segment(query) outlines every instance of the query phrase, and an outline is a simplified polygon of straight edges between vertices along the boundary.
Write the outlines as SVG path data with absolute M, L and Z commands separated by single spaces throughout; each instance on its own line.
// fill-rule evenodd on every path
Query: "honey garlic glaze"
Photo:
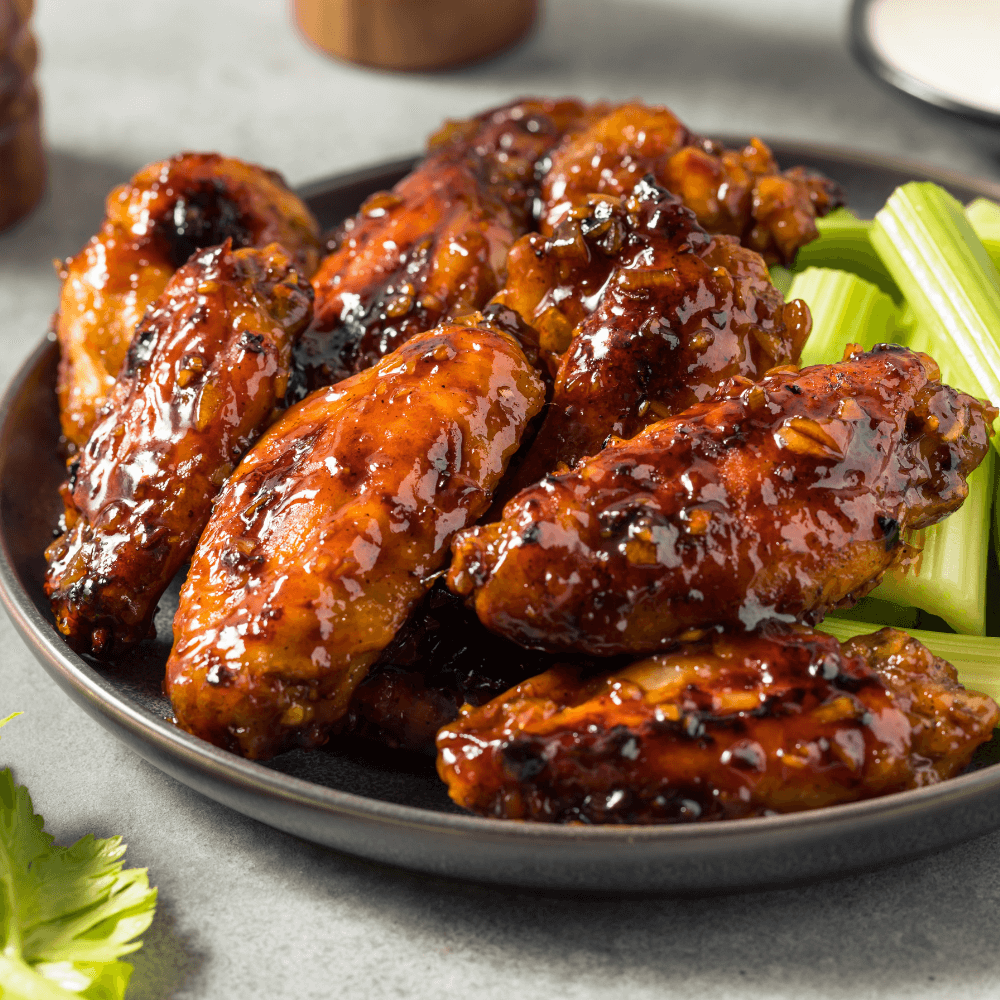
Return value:
M 843 202 L 843 191 L 831 180 L 798 166 L 781 173 L 767 145 L 755 138 L 741 150 L 729 150 L 688 130 L 669 109 L 633 101 L 606 111 L 569 132 L 549 156 L 542 184 L 540 213 L 542 233 L 550 234 L 593 194 L 625 195 L 648 172 L 696 213 L 699 223 L 712 233 L 736 235 L 744 246 L 763 254 L 768 261 L 791 262 L 798 248 L 817 236 L 815 220 Z
M 149 165 L 107 196 L 105 218 L 98 233 L 61 267 L 62 286 L 55 328 L 60 347 L 58 386 L 62 432 L 72 445 L 85 445 L 116 380 L 135 330 L 146 310 L 163 291 L 172 274 L 197 251 L 231 240 L 234 248 L 280 244 L 307 280 L 319 264 L 320 246 L 318 225 L 306 206 L 288 187 L 279 174 L 249 163 L 212 153 L 185 153 Z
M 519 241 L 510 255 L 507 287 L 493 300 L 513 308 L 539 332 L 542 352 L 555 372 L 554 388 L 543 426 L 516 476 L 520 487 L 536 482 L 561 462 L 571 465 L 600 449 L 608 436 L 631 437 L 648 424 L 708 398 L 726 379 L 739 374 L 755 380 L 776 365 L 796 363 L 812 324 L 808 309 L 800 300 L 785 304 L 760 255 L 741 246 L 733 236 L 710 236 L 680 199 L 645 178 L 624 199 L 594 197 L 590 206 L 561 223 L 550 240 L 535 234 Z
M 69 482 L 63 487 L 66 532 L 47 549 L 46 593 L 50 596 L 57 626 L 76 649 L 100 656 L 116 655 L 147 636 L 159 598 L 175 573 L 189 557 L 209 516 L 215 495 L 238 461 L 268 424 L 288 385 L 293 341 L 311 316 L 312 287 L 287 252 L 275 244 L 260 250 L 250 248 L 233 251 L 228 240 L 223 246 L 201 252 L 175 274 L 138 328 L 110 398 L 88 443 L 71 462 Z
M 464 706 L 458 720 L 440 731 L 438 769 L 456 803 L 484 815 L 552 822 L 647 823 L 724 819 L 816 808 L 935 783 L 960 772 L 1000 718 L 1000 711 L 989 697 L 962 689 L 952 667 L 905 634 L 891 628 L 840 645 L 834 637 L 801 626 L 769 622 L 756 631 L 718 634 L 589 678 L 563 665 L 528 680 L 482 707 Z
M 414 337 L 375 366 L 328 389 L 318 391 L 287 411 L 250 452 L 223 490 L 196 551 L 174 623 L 175 644 L 167 665 L 166 686 L 180 724 L 191 733 L 255 759 L 292 747 L 319 745 L 345 710 L 353 690 L 429 588 L 447 556 L 453 533 L 480 518 L 528 422 L 543 406 L 543 386 L 514 339 L 487 326 L 444 325 Z
M 507 253 L 515 239 L 533 227 L 532 211 L 537 193 L 536 163 L 572 125 L 596 111 L 575 100 L 525 99 L 443 127 L 430 141 L 429 155 L 391 190 L 375 193 L 331 235 L 328 253 L 315 277 L 316 321 L 297 349 L 297 361 L 303 372 L 303 387 L 311 389 L 335 382 L 374 364 L 414 334 L 433 328 L 439 321 L 483 306 L 504 282 Z
M 669 644 L 687 630 L 722 625 L 752 628 L 767 618 L 816 622 L 829 608 L 852 602 L 875 586 L 889 565 L 909 555 L 900 532 L 932 524 L 960 505 L 968 491 L 966 477 L 984 459 L 994 408 L 939 383 L 937 366 L 928 356 L 883 344 L 868 354 L 855 354 L 840 364 L 771 374 L 756 384 L 734 378 L 716 398 L 651 426 L 630 440 L 616 441 L 569 472 L 547 477 L 506 504 L 502 521 L 462 532 L 456 539 L 448 586 L 471 601 L 486 627 L 527 646 L 605 655 L 648 652 Z

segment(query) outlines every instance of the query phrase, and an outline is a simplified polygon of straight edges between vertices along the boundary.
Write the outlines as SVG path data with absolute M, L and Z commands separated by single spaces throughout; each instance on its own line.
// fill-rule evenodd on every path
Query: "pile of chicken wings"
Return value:
M 68 466 L 59 536 L 47 550 L 46 588 L 59 632 L 80 653 L 128 664 L 128 650 L 150 636 L 158 599 L 188 562 L 164 684 L 181 728 L 254 760 L 347 735 L 432 754 L 455 802 L 482 815 L 556 822 L 648 823 L 731 818 L 814 808 L 936 782 L 960 772 L 1000 719 L 995 703 L 958 685 L 954 668 L 892 628 L 842 644 L 812 626 L 872 590 L 888 568 L 915 560 L 905 535 L 957 510 L 988 447 L 995 407 L 946 386 L 932 357 L 885 344 L 866 354 L 849 345 L 839 365 L 797 367 L 812 321 L 804 302 L 785 302 L 767 272 L 817 235 L 815 220 L 843 202 L 837 185 L 800 167 L 782 171 L 759 139 L 735 151 L 692 133 L 665 107 L 527 98 L 440 129 L 414 171 L 323 238 L 307 208 L 274 172 L 213 154 L 184 154 L 146 168 L 109 196 L 102 229 L 65 265 L 56 329 L 61 353 L 58 394 Z

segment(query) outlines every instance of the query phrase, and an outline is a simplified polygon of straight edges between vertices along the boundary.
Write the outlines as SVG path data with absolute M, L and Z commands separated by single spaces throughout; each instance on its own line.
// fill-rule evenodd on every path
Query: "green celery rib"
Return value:
M 959 633 L 980 636 L 986 634 L 986 580 L 993 487 L 992 454 L 969 478 L 969 494 L 961 508 L 937 525 L 916 534 L 915 544 L 923 547 L 918 565 L 904 572 L 889 571 L 871 595 L 875 599 L 922 609 L 939 616 Z
M 813 318 L 813 329 L 802 352 L 801 365 L 828 364 L 839 362 L 848 343 L 859 343 L 866 351 L 876 343 L 891 340 L 895 332 L 897 311 L 892 299 L 872 284 L 852 273 L 824 268 L 810 268 L 793 277 L 786 299 L 803 299 L 809 307 Z
M 871 593 L 873 598 L 893 604 L 919 608 L 942 617 L 956 632 L 984 636 L 986 624 L 986 579 L 990 518 L 993 496 L 992 455 L 969 478 L 969 495 L 960 509 L 940 523 L 919 533 L 913 543 L 924 548 L 917 572 L 912 568 L 905 573 L 888 573 L 880 586 Z M 895 339 L 912 349 L 929 354 L 938 361 L 944 382 L 953 385 L 968 385 L 975 381 L 974 373 L 938 329 L 914 321 L 911 307 L 906 306 Z
M 875 285 L 898 302 L 902 296 L 891 275 L 872 246 L 869 237 L 872 222 L 858 218 L 846 209 L 837 209 L 826 217 L 815 220 L 819 236 L 799 249 L 792 270 L 799 273 L 810 267 L 829 268 L 851 272 Z
M 965 213 L 973 229 L 981 239 L 989 239 L 1000 241 L 1000 204 L 985 198 L 977 198 L 966 207 Z
M 769 267 L 769 273 L 772 284 L 781 292 L 787 302 L 788 300 L 788 292 L 793 276 L 789 270 L 779 265 L 773 265 Z
M 871 242 L 902 291 L 917 320 L 918 328 L 925 329 L 937 345 L 935 356 L 943 371 L 964 368 L 976 381 L 961 380 L 956 386 L 978 396 L 1000 402 L 1000 275 L 967 220 L 961 205 L 949 194 L 935 184 L 914 182 L 897 189 L 877 215 L 870 232 Z M 994 446 L 1000 448 L 1000 443 L 994 436 Z
M 907 317 L 905 310 L 901 332 L 898 338 L 899 342 L 912 349 L 930 355 L 937 363 L 940 369 L 942 382 L 953 387 L 977 386 L 978 382 L 976 374 L 963 355 L 956 350 L 953 341 L 946 336 L 940 327 L 914 321 L 907 326 L 906 321 Z
M 907 630 L 910 635 L 928 647 L 932 653 L 948 661 L 956 668 L 960 682 L 969 689 L 987 694 L 996 700 L 1000 700 L 1000 637 L 961 636 L 944 633 L 914 630 Z M 820 627 L 824 631 L 834 636 L 842 642 L 859 635 L 870 634 L 873 630 L 872 624 L 841 619 L 826 618 Z
M 979 198 L 970 203 L 965 210 L 966 216 L 975 233 L 981 239 L 986 250 L 996 267 L 1000 270 L 1000 204 L 985 198 Z M 1000 554 L 1000 480 L 998 480 L 996 501 L 994 505 L 994 544 L 996 551 Z
M 990 515 L 992 503 L 992 471 L 989 461 L 969 478 L 970 496 L 956 513 L 910 540 L 924 551 L 918 564 L 904 572 L 888 574 L 871 596 L 885 608 L 918 608 L 941 617 L 959 633 L 984 635 L 986 626 L 986 577 Z M 943 379 L 953 384 L 967 384 L 975 377 L 947 341 L 933 329 L 916 322 L 909 305 L 900 317 L 890 297 L 855 275 L 841 271 L 812 268 L 794 277 L 788 297 L 804 299 L 812 311 L 814 327 L 802 355 L 802 365 L 832 363 L 840 360 L 845 343 L 855 341 L 868 350 L 875 343 L 894 339 L 941 360 Z
M 998 477 L 995 489 L 994 504 L 993 539 L 994 550 L 998 555 L 998 560 L 1000 560 L 1000 477 Z
M 1000 205 L 985 198 L 979 198 L 970 203 L 965 210 L 966 216 L 973 230 L 982 241 L 985 249 L 996 267 L 1000 270 Z
M 920 610 L 914 607 L 901 605 L 876 598 L 867 595 L 851 608 L 837 608 L 829 613 L 836 619 L 845 619 L 872 624 L 877 628 L 887 625 L 907 630 L 918 627 L 921 617 Z

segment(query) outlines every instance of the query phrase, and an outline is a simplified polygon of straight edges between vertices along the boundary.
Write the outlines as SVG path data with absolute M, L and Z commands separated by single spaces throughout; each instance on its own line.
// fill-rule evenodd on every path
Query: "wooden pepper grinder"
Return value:
M 37 46 L 30 28 L 34 0 L 0 0 L 0 230 L 8 228 L 29 213 L 39 201 L 45 186 L 45 161 L 41 137 L 39 96 L 34 81 L 34 72 L 37 62 Z
M 302 31 L 310 41 L 328 53 L 355 63 L 394 70 L 437 70 L 465 64 L 486 58 L 514 44 L 529 32 L 537 16 L 538 0 L 294 0 L 295 16 Z

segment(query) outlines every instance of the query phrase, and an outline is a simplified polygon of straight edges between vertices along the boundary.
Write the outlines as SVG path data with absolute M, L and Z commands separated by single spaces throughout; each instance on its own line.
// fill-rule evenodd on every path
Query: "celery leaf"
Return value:
M 40 816 L 35 815 L 27 789 L 16 785 L 9 770 L 0 771 L 0 995 L 11 1000 L 62 1000 L 81 997 L 87 1000 L 122 1000 L 132 968 L 118 959 L 141 946 L 137 938 L 151 924 L 157 892 L 149 887 L 145 869 L 123 870 L 125 848 L 119 837 L 100 840 L 88 835 L 67 848 L 53 844 Z

